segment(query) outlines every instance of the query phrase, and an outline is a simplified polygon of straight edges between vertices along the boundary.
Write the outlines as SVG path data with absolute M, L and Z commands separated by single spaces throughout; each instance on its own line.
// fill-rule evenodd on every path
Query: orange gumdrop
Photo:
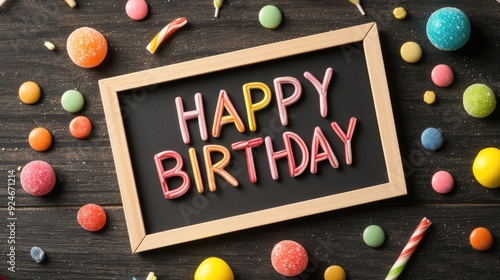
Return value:
M 72 61 L 77 65 L 84 68 L 92 68 L 98 66 L 105 58 L 107 53 L 108 47 L 106 39 L 101 33 L 94 29 L 89 27 L 81 27 L 71 33 L 67 40 L 67 51 Z
M 42 127 L 39 127 L 32 130 L 29 135 L 28 138 L 29 145 L 35 150 L 38 151 L 44 151 L 50 148 L 50 147 L 52 143 L 52 137 L 50 132 L 46 129 Z

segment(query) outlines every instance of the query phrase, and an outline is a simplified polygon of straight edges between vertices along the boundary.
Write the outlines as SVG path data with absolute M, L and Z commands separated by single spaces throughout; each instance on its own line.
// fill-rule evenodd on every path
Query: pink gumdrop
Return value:
M 451 191 L 454 185 L 454 180 L 452 176 L 449 172 L 445 171 L 439 171 L 434 174 L 432 178 L 431 183 L 432 186 L 435 191 L 441 194 L 445 194 Z
M 51 165 L 44 161 L 37 160 L 29 163 L 25 165 L 21 172 L 20 178 L 21 184 L 24 190 L 28 193 L 34 196 L 42 196 L 48 194 L 52 190 L 55 185 L 56 181 L 56 175 L 54 170 Z
M 308 260 L 308 256 L 306 251 L 303 246 L 298 243 L 294 241 L 288 240 L 283 240 L 275 245 L 272 251 L 271 256 L 271 260 L 273 268 L 279 273 L 285 276 L 290 277 L 296 276 L 300 274 L 304 271 L 307 266 Z
M 144 0 L 129 0 L 126 4 L 126 12 L 129 17 L 134 20 L 141 20 L 145 18 L 148 13 L 148 5 L 146 1 Z
M 454 76 L 452 69 L 448 66 L 444 64 L 440 64 L 436 66 L 435 66 L 431 73 L 431 78 L 432 80 L 437 86 L 442 87 L 446 87 L 450 85 L 453 82 Z

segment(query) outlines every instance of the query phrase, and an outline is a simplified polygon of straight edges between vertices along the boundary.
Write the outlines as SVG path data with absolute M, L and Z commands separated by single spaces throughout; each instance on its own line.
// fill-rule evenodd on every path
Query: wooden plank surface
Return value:
M 357 8 L 347 1 L 304 1 L 284 0 L 273 3 L 283 11 L 284 21 L 277 30 L 265 30 L 256 20 L 259 9 L 270 2 L 260 0 L 248 1 L 226 0 L 218 18 L 213 18 L 213 2 L 188 0 L 148 1 L 151 10 L 146 20 L 134 22 L 124 13 L 125 1 L 78 1 L 78 6 L 72 9 L 62 1 L 11 1 L 0 8 L 0 166 L 5 182 L 0 190 L 0 214 L 4 221 L 0 246 L 2 254 L 0 273 L 10 279 L 131 279 L 132 275 L 143 279 L 153 270 L 159 279 L 190 279 L 203 258 L 215 255 L 225 259 L 233 269 L 236 279 L 283 279 L 270 266 L 270 249 L 281 239 L 292 239 L 304 244 L 310 258 L 309 268 L 295 279 L 321 279 L 325 268 L 332 263 L 344 266 L 349 279 L 381 279 L 385 276 L 417 224 L 426 215 L 433 223 L 400 279 L 497 279 L 500 272 L 498 244 L 487 252 L 477 252 L 470 247 L 468 237 L 473 228 L 484 225 L 498 239 L 500 235 L 499 211 L 500 191 L 479 186 L 472 176 L 471 167 L 474 157 L 480 149 L 490 146 L 500 147 L 500 108 L 486 119 L 475 119 L 467 115 L 461 104 L 462 92 L 472 83 L 484 83 L 500 94 L 500 28 L 497 23 L 500 16 L 500 3 L 493 0 L 477 1 L 396 1 L 368 0 L 361 2 L 367 15 L 361 16 Z M 408 189 L 407 196 L 201 240 L 139 254 L 131 254 L 112 156 L 97 80 L 114 76 L 362 24 L 375 21 L 378 25 Z M 8 219 L 7 179 L 9 170 L 14 170 L 18 177 L 21 166 L 35 159 L 47 160 L 56 168 L 58 182 L 53 192 L 46 197 L 31 197 L 16 184 L 16 273 L 8 271 L 10 251 Z M 469 15 L 473 34 L 465 47 L 453 52 L 440 51 L 431 45 L 425 34 L 425 24 L 432 11 L 445 6 L 456 6 Z M 74 28 L 89 26 L 101 31 L 108 40 L 109 52 L 105 63 L 94 69 L 83 69 L 73 65 L 66 52 L 65 41 Z M 60 95 L 68 89 L 79 89 L 85 96 L 86 104 L 82 113 L 92 120 L 95 129 L 88 140 L 76 140 L 70 136 L 67 127 L 73 116 L 60 107 Z M 105 207 L 109 220 L 104 230 L 97 233 L 86 232 L 76 223 L 76 214 L 80 206 L 87 203 L 98 203 Z M 152 56 L 145 48 L 151 38 L 171 20 L 182 15 L 190 22 L 162 45 Z M 35 126 L 44 126 L 54 133 L 54 145 L 48 152 L 34 152 L 27 143 L 27 135 Z M 445 146 L 437 152 L 428 152 L 419 145 L 420 134 L 429 125 L 442 130 L 446 138 Z M 441 169 L 448 170 L 455 177 L 456 187 L 449 195 L 438 195 L 429 185 L 432 174 Z M 22 105 L 17 96 L 18 87 L 26 80 L 33 80 L 41 86 L 44 98 L 35 105 Z M 432 85 L 430 72 L 437 63 L 446 63 L 454 70 L 456 79 L 450 87 L 442 89 Z M 362 242 L 362 232 L 369 224 L 378 224 L 386 230 L 387 240 L 381 248 L 371 249 Z M 425 54 L 418 64 L 406 64 L 399 56 L 400 45 L 409 40 L 419 42 Z M 37 264 L 28 256 L 31 246 L 41 246 L 49 256 L 45 263 Z M 421 101 L 424 90 L 436 90 L 438 103 L 430 107 Z M 404 6 L 410 14 L 405 21 L 397 21 L 390 12 L 398 5 Z M 45 40 L 53 42 L 58 49 L 53 53 L 42 46 Z M 139 96 L 130 106 L 141 101 Z

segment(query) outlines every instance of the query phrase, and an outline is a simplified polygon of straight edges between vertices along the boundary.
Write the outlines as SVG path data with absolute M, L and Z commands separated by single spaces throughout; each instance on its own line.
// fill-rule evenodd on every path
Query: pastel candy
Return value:
M 429 40 L 436 48 L 447 51 L 457 50 L 466 44 L 469 39 L 471 30 L 470 22 L 465 14 L 459 9 L 451 7 L 445 7 L 434 12 L 429 18 L 426 25 L 426 33 Z
M 259 21 L 263 27 L 270 29 L 274 29 L 277 28 L 280 24 L 282 19 L 282 15 L 280 10 L 275 6 L 271 5 L 267 5 L 262 8 L 259 13 Z
M 467 88 L 464 92 L 463 97 L 463 104 L 464 108 L 468 114 L 474 117 L 479 118 L 483 118 L 488 116 L 495 110 L 496 106 L 496 98 L 494 92 L 487 86 L 483 84 L 473 84 Z
M 478 227 L 472 231 L 469 238 L 471 246 L 478 251 L 486 251 L 490 249 L 492 247 L 494 239 L 492 233 L 487 229 L 483 227 Z
M 329 266 L 325 271 L 324 276 L 324 280 L 345 280 L 347 276 L 345 271 L 341 266 L 335 265 L 331 265 L 333 266 Z
M 493 147 L 489 147 L 483 149 L 479 152 L 474 160 L 472 168 L 473 174 L 477 181 L 483 186 L 489 188 L 496 188 L 500 187 L 500 149 Z
M 39 85 L 34 82 L 30 81 L 27 81 L 20 86 L 19 91 L 19 97 L 22 102 L 26 104 L 33 104 L 37 102 L 40 99 L 41 95 L 41 90 L 39 86 Z
M 366 244 L 371 247 L 379 247 L 384 243 L 385 239 L 385 233 L 383 229 L 380 226 L 376 225 L 370 225 L 364 230 L 363 235 L 363 239 Z
M 67 111 L 71 113 L 75 113 L 79 111 L 83 108 L 84 104 L 84 98 L 82 94 L 78 91 L 74 90 L 69 90 L 64 93 L 63 94 L 61 98 L 61 104 L 63 108 Z
M 403 60 L 408 63 L 415 63 L 419 61 L 422 56 L 422 50 L 419 44 L 415 42 L 411 41 L 410 41 L 403 44 L 400 49 L 400 54 Z
M 432 127 L 428 127 L 430 128 L 425 129 L 422 134 L 421 137 L 421 142 L 425 149 L 432 150 L 432 151 L 437 150 L 441 147 L 444 141 L 444 138 L 442 134 L 438 129 Z
M 147 16 L 148 12 L 148 5 L 146 1 L 144 0 L 128 0 L 126 4 L 126 13 L 131 19 L 136 20 L 141 20 L 145 18 Z
M 431 74 L 431 78 L 434 83 L 435 84 L 440 87 L 446 87 L 450 85 L 453 81 L 454 79 L 454 75 L 452 70 L 448 65 L 442 64 L 438 64 L 440 65 L 435 66 L 432 71 Z
M 202 262 L 198 267 L 196 271 L 195 270 L 194 280 L 211 280 L 215 279 L 220 280 L 234 280 L 234 275 L 229 265 L 223 260 L 217 257 L 209 257 Z
M 50 164 L 44 161 L 36 160 L 29 163 L 24 166 L 21 172 L 20 178 L 21 184 L 24 190 L 28 193 L 34 196 L 42 196 L 48 194 L 52 190 L 55 185 L 56 181 L 56 175 L 54 170 Z
M 454 184 L 454 180 L 452 176 L 449 172 L 445 171 L 437 171 L 433 176 L 431 182 L 432 187 L 437 193 L 444 194 L 449 193 L 453 188 Z

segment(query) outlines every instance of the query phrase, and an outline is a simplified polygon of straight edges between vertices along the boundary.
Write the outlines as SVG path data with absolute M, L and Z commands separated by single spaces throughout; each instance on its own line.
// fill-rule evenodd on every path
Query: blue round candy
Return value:
M 434 151 L 434 150 L 438 150 L 442 145 L 444 141 L 444 138 L 442 134 L 438 129 L 432 127 L 428 127 L 430 128 L 425 129 L 422 134 L 421 137 L 421 142 L 424 148 Z
M 471 30 L 469 19 L 461 10 L 451 7 L 445 7 L 434 12 L 429 18 L 427 22 L 426 29 L 427 36 L 430 41 L 436 48 L 447 51 L 451 51 L 456 50 L 464 46 L 469 39 Z

